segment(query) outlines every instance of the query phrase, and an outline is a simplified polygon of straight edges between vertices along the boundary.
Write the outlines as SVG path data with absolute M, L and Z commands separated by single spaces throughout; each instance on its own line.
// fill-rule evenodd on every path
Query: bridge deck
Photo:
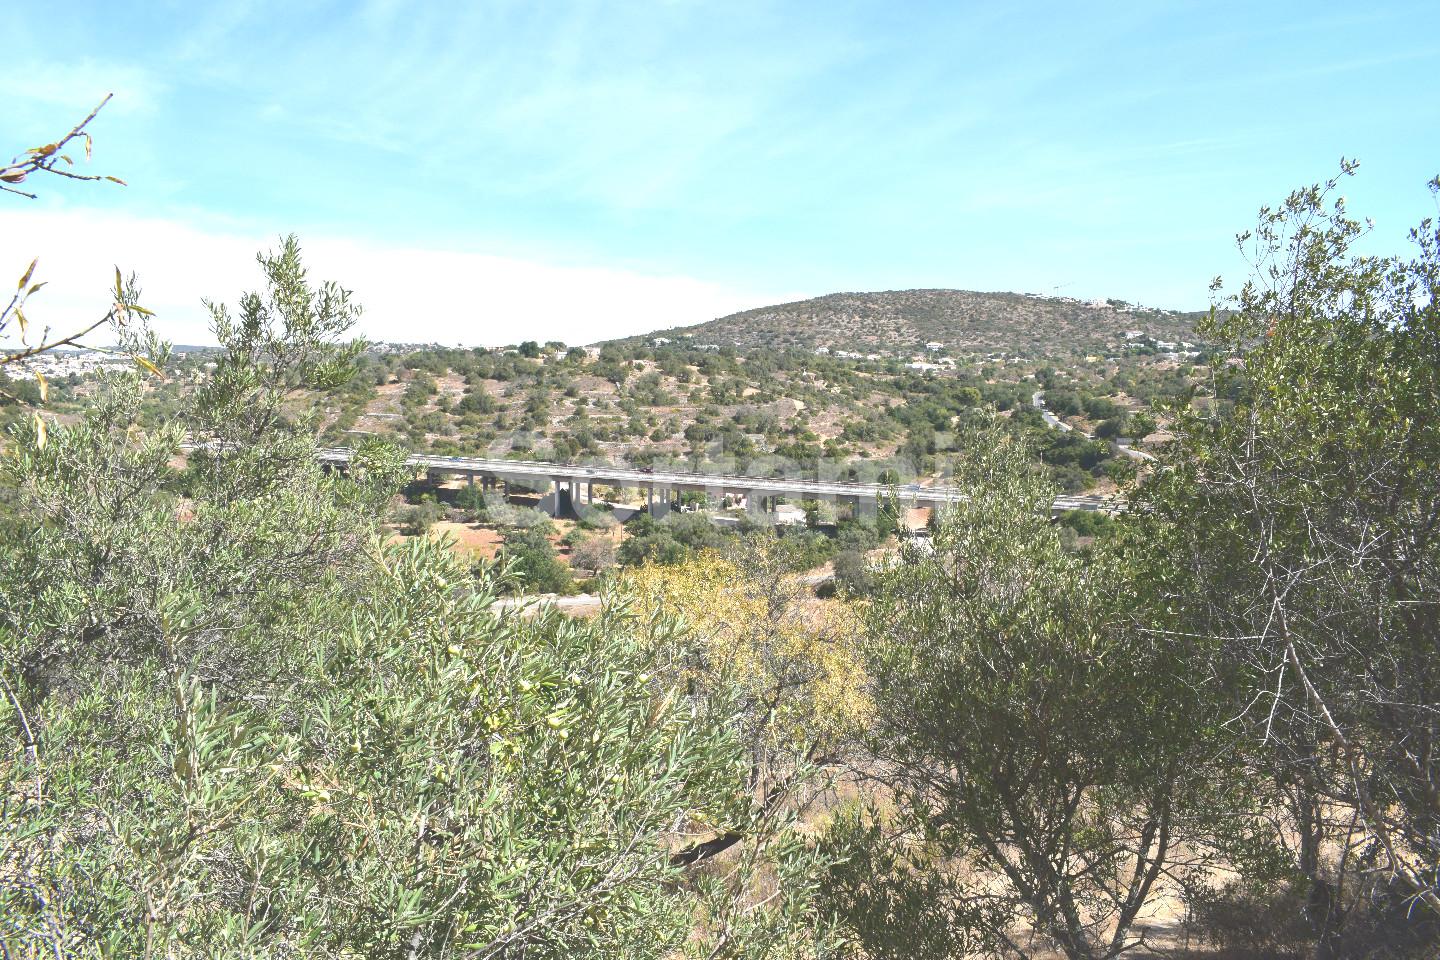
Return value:
M 924 506 L 936 506 L 957 501 L 964 496 L 959 488 L 948 486 L 924 486 L 914 483 L 893 485 L 839 480 L 763 477 L 638 469 L 603 465 L 583 465 L 491 458 L 473 458 L 417 454 L 407 460 L 414 467 L 463 475 L 476 475 L 539 483 L 590 482 L 613 486 L 708 492 L 713 495 L 732 494 L 791 495 L 808 499 L 877 500 L 883 496 L 895 495 L 901 502 Z M 1115 510 L 1119 506 L 1112 498 L 1061 496 L 1055 499 L 1054 510 Z M 347 448 L 327 448 L 318 452 L 322 462 L 347 463 L 354 452 Z

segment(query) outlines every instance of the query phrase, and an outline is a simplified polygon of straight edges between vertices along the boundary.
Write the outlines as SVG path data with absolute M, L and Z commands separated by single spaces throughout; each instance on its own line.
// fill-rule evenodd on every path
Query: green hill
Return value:
M 1195 322 L 1204 314 L 1142 308 L 1120 301 L 1085 301 L 1011 293 L 991 293 L 943 289 L 923 289 L 864 293 L 841 293 L 743 311 L 701 324 L 648 334 L 739 347 L 761 346 L 842 349 L 864 351 L 912 349 L 936 341 L 952 352 L 1007 353 L 1042 355 L 1096 351 L 1124 340 L 1126 331 L 1140 330 L 1158 340 L 1193 339 Z

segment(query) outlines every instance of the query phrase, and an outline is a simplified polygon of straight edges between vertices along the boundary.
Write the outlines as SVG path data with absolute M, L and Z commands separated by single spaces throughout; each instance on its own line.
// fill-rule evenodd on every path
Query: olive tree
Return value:
M 1252 776 L 1269 780 L 1276 817 L 1275 845 L 1286 850 L 1320 957 L 1341 951 L 1348 917 L 1369 900 L 1406 923 L 1440 911 L 1440 667 L 1440 472 L 1440 229 L 1429 217 L 1410 233 L 1414 255 L 1381 257 L 1355 251 L 1370 228 L 1350 215 L 1338 187 L 1356 166 L 1345 162 L 1340 177 L 1292 193 L 1282 205 L 1262 210 L 1256 228 L 1237 238 L 1253 274 L 1235 295 L 1222 301 L 1201 333 L 1218 346 L 1212 403 L 1173 409 L 1175 439 L 1139 501 L 1154 519 L 1158 550 L 1172 558 L 1169 601 L 1185 610 L 1189 633 L 1203 633 L 1214 643 L 1213 677 L 1230 692 L 1235 727 L 1245 730 Z
M 1118 956 L 1144 941 L 1144 921 L 1163 885 L 1185 879 L 1198 853 L 1199 811 L 1207 780 L 1207 729 L 1197 721 L 1196 692 L 1182 677 L 1183 656 L 1149 632 L 1133 606 L 1137 580 L 1125 555 L 1096 552 L 1084 561 L 1065 551 L 1048 516 L 1055 490 L 1039 476 L 1024 443 L 992 426 L 976 433 L 956 464 L 964 498 L 942 514 L 929 544 L 906 546 L 898 562 L 877 573 L 866 612 L 865 647 L 873 716 L 863 736 L 877 807 L 842 820 L 841 828 L 864 852 L 836 871 L 833 892 L 849 916 L 855 941 L 873 956 L 908 956 L 912 944 L 927 944 L 932 956 L 1037 956 L 1054 947 L 1075 960 Z
M 188 396 L 177 416 L 164 423 L 145 423 L 140 416 L 142 384 L 134 374 L 102 375 L 96 398 L 77 425 L 54 429 L 48 445 L 38 423 L 22 427 L 0 468 L 16 493 L 13 507 L 27 523 L 9 548 L 0 617 L 15 630 L 10 662 L 37 691 L 68 682 L 84 664 L 139 660 L 157 655 L 205 665 L 217 677 L 268 663 L 249 649 L 237 627 L 261 613 L 307 603 L 319 584 L 343 590 L 372 531 L 371 515 L 378 513 L 400 471 L 398 452 L 366 447 L 350 477 L 327 472 L 315 459 L 316 443 L 311 419 L 286 413 L 296 393 L 343 376 L 357 348 L 333 342 L 355 317 L 343 296 L 307 285 L 296 244 L 291 237 L 278 253 L 259 258 L 271 281 L 266 296 L 246 295 L 238 323 L 217 307 L 214 331 L 224 351 L 212 376 Z M 183 498 L 174 490 L 172 462 L 188 439 L 192 446 Z M 184 651 L 173 650 L 172 620 L 180 606 L 187 626 Z
M 14 292 L 0 307 L 0 371 L 26 360 L 62 347 L 82 345 L 87 335 L 114 324 L 124 339 L 131 323 L 149 315 L 149 311 L 138 305 L 134 283 L 125 284 L 117 267 L 113 303 L 103 313 L 68 333 L 55 333 L 43 323 L 37 330 L 25 311 L 28 299 L 46 285 L 37 274 L 38 260 L 33 260 L 20 276 Z M 52 142 L 23 151 L 0 169 L 0 192 L 33 200 L 38 196 L 28 185 L 32 177 L 51 177 L 81 181 L 105 180 L 123 185 L 123 181 L 113 176 L 78 172 L 71 153 L 77 144 L 83 144 L 85 159 L 91 158 L 94 137 L 86 130 L 113 95 L 106 95 L 95 108 L 65 134 Z M 42 376 L 38 378 L 42 403 L 47 389 Z M 151 359 L 136 355 L 142 366 L 151 366 Z M 43 437 L 44 425 L 37 414 L 34 419 Z
M 339 343 L 356 312 L 343 289 L 309 283 L 294 239 L 261 260 L 268 287 L 212 314 L 224 357 L 167 424 L 143 417 L 136 374 L 111 375 L 80 423 L 54 430 L 44 445 L 31 424 L 19 426 L 0 465 L 17 507 L 13 532 L 0 541 L 0 948 L 9 954 L 67 957 L 670 957 L 684 952 L 741 957 L 814 955 L 806 892 L 815 852 L 745 793 L 745 749 L 716 690 L 702 712 L 656 654 L 658 637 L 674 631 L 663 615 L 638 616 L 617 606 L 588 623 L 549 614 L 530 621 L 496 603 L 505 571 L 473 569 L 428 537 L 384 546 L 377 522 L 406 473 L 399 450 L 365 449 L 342 475 L 321 468 L 306 393 L 343 380 L 357 348 Z M 722 884 L 688 874 L 673 852 L 716 823 L 775 838 Z M 782 887 L 757 896 L 762 874 Z M 174 460 L 185 449 L 192 462 L 182 475 Z

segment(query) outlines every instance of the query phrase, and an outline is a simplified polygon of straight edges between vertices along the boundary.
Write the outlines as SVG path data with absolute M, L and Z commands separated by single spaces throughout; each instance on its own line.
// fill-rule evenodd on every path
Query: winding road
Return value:
M 1032 395 L 1032 404 L 1040 412 L 1043 419 L 1047 425 L 1062 432 L 1070 432 L 1076 429 L 1072 426 L 1062 421 L 1044 406 L 1044 390 L 1037 390 Z M 1155 457 L 1149 453 L 1139 450 L 1128 444 L 1121 443 L 1117 441 L 1114 445 L 1118 451 L 1130 459 L 1140 461 L 1156 461 Z M 1093 435 L 1079 431 L 1087 439 L 1094 439 Z

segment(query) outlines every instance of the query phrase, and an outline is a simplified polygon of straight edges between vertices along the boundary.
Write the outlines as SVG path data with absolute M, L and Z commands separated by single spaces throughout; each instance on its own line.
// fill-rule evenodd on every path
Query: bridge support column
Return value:
M 673 493 L 669 488 L 661 488 L 651 485 L 647 490 L 647 507 L 651 516 L 658 519 L 664 517 L 672 508 Z
M 559 479 L 551 478 L 548 492 L 542 494 L 540 502 L 542 507 L 548 503 L 550 508 L 546 511 L 552 518 L 560 518 L 562 511 L 562 498 L 564 494 L 564 485 Z
M 878 497 L 868 497 L 862 494 L 857 496 L 855 509 L 856 517 L 860 519 L 875 520 L 878 516 L 878 510 L 879 504 Z

